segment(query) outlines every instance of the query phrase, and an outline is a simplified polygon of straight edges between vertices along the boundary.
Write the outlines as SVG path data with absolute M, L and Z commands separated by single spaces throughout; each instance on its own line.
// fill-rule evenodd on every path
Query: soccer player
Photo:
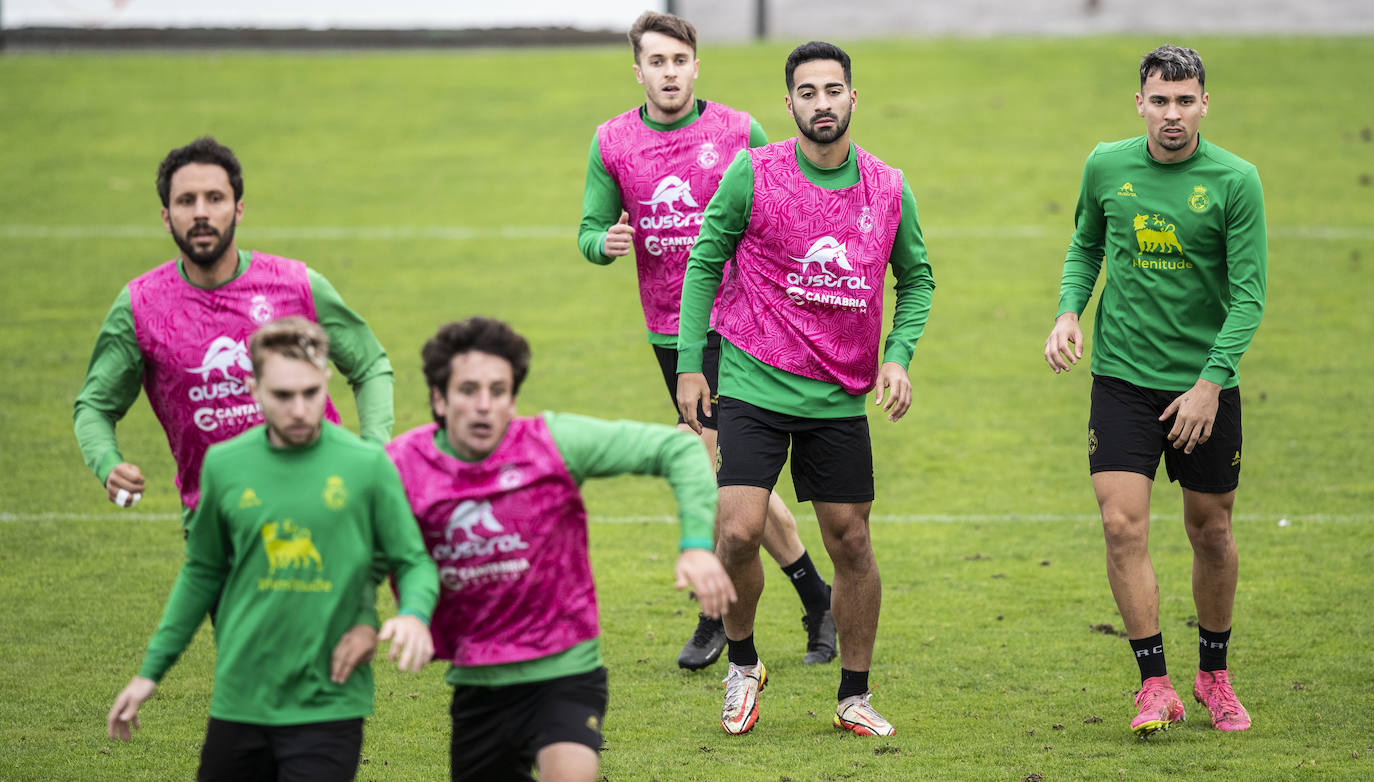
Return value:
M 361 749 L 363 717 L 372 711 L 373 679 L 367 662 L 352 667 L 333 651 L 359 612 L 358 599 L 370 584 L 374 553 L 380 553 L 397 577 L 399 613 L 383 625 L 380 638 L 393 641 L 389 655 L 404 671 L 419 671 L 433 652 L 427 621 L 435 603 L 438 582 L 435 565 L 424 549 L 396 472 L 382 449 L 326 421 L 329 340 L 321 326 L 298 316 L 269 322 L 251 337 L 252 391 L 266 423 L 207 450 L 201 474 L 201 497 L 187 527 L 186 558 L 138 674 L 116 699 L 106 720 L 109 737 L 128 741 L 140 707 L 191 640 L 202 618 L 218 598 L 215 681 L 199 774 L 201 780 L 289 779 L 350 780 L 355 774 Z
M 1086 161 L 1075 218 L 1076 230 L 1064 263 L 1056 323 L 1045 342 L 1044 357 L 1055 372 L 1067 371 L 1083 357 L 1083 335 L 1079 322 L 1105 259 L 1108 271 L 1096 315 L 1088 441 L 1089 470 L 1103 521 L 1108 579 L 1142 677 L 1131 731 L 1143 737 L 1184 719 L 1184 708 L 1168 677 L 1159 618 L 1158 585 L 1148 550 L 1151 488 L 1162 452 L 1169 478 L 1182 487 L 1184 525 L 1194 553 L 1192 586 L 1199 631 L 1199 664 L 1192 693 L 1209 711 L 1214 728 L 1227 731 L 1248 729 L 1251 719 L 1234 694 L 1226 663 L 1239 567 L 1231 520 L 1243 449 L 1237 366 L 1260 323 L 1266 295 L 1267 243 L 1261 183 L 1254 165 L 1201 138 L 1199 128 L 1208 106 L 1203 63 L 1195 50 L 1164 45 L 1142 57 L 1136 104 L 1146 135 L 1097 146 Z
M 677 401 L 686 423 L 699 428 L 698 406 L 711 409 L 702 361 L 712 301 L 721 285 L 714 323 L 722 338 L 719 363 L 718 553 L 740 596 L 725 617 L 730 665 L 721 722 L 727 734 L 747 733 L 758 719 L 758 694 L 767 680 L 754 643 L 754 616 L 763 581 L 758 551 L 770 494 L 791 447 L 791 470 L 799 501 L 812 501 L 834 569 L 832 609 L 838 627 L 841 674 L 834 724 L 862 735 L 889 735 L 894 728 L 869 705 L 868 678 L 881 600 L 881 583 L 869 535 L 869 513 L 874 496 L 873 463 L 864 399 L 870 390 L 893 423 L 906 414 L 912 399 L 907 367 L 928 316 L 934 283 L 918 221 L 915 199 L 902 173 L 851 143 L 848 130 L 856 99 L 849 55 L 832 44 L 814 41 L 797 47 L 785 61 L 786 105 L 801 136 L 738 154 L 709 205 L 689 262 L 682 293 Z M 897 284 L 894 322 L 879 364 L 884 277 L 890 265 Z
M 184 526 L 199 497 L 201 463 L 207 448 L 262 423 L 262 415 L 249 392 L 247 377 L 251 368 L 245 340 L 262 324 L 284 315 L 302 315 L 321 324 L 331 339 L 331 359 L 348 379 L 355 394 L 362 437 L 383 445 L 390 439 L 393 422 L 393 372 L 386 353 L 365 322 L 345 304 L 328 280 L 301 262 L 236 247 L 235 230 L 244 213 L 242 168 L 233 151 L 207 136 L 170 151 L 159 166 L 156 180 L 163 224 L 179 250 L 179 256 L 130 281 L 118 294 L 99 331 L 82 389 L 74 402 L 75 431 L 84 459 L 116 505 L 131 508 L 147 488 L 140 468 L 121 454 L 114 429 L 138 397 L 141 384 L 165 432 L 174 458 Z M 367 601 L 357 629 L 343 640 L 355 661 L 370 655 L 376 646 L 375 609 Z M 325 417 L 332 422 L 340 420 L 331 401 L 325 400 Z
M 531 363 L 528 342 L 503 322 L 477 317 L 443 326 L 424 346 L 421 354 L 435 422 L 404 433 L 388 446 L 432 557 L 438 562 L 441 592 L 431 627 L 437 657 L 452 663 L 445 680 L 455 686 L 452 704 L 451 773 L 453 780 L 530 779 L 531 766 L 538 767 L 540 779 L 595 780 L 607 698 L 607 679 L 600 652 L 598 612 L 587 546 L 587 517 L 579 486 L 586 479 L 632 473 L 665 476 L 677 498 L 682 529 L 675 574 L 677 588 L 692 587 L 706 616 L 719 616 L 736 595 L 711 546 L 717 490 L 696 438 L 671 427 L 547 412 L 535 417 L 516 417 L 516 398 Z
M 683 275 L 691 247 L 696 240 L 703 213 L 730 161 L 738 151 L 768 143 L 762 128 L 749 114 L 693 97 L 699 64 L 696 54 L 696 30 L 690 22 L 670 14 L 644 12 L 629 29 L 636 80 L 645 86 L 645 104 L 604 122 L 592 138 L 578 242 L 582 254 L 592 263 L 606 265 L 634 250 L 648 337 L 664 378 L 671 404 L 676 407 L 677 334 Z M 830 610 L 830 592 L 798 536 L 795 520 L 780 496 L 771 495 L 762 544 L 790 579 L 803 605 L 807 647 L 803 663 L 828 663 L 836 657 L 836 630 Z M 700 615 L 697 629 L 678 656 L 679 667 L 696 670 L 715 663 L 725 646 L 725 630 L 720 620 Z M 706 408 L 697 412 L 701 438 L 714 463 L 717 421 Z M 705 351 L 704 371 L 713 394 L 716 388 L 719 335 L 711 331 Z M 679 428 L 688 429 L 680 415 Z

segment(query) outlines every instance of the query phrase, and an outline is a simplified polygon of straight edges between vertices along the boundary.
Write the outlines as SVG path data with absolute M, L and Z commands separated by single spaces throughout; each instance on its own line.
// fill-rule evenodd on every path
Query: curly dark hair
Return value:
M 218 165 L 226 171 L 237 202 L 242 200 L 244 188 L 241 165 L 231 149 L 217 142 L 213 137 L 203 136 L 184 146 L 171 150 L 159 165 L 156 182 L 158 194 L 164 208 L 169 206 L 171 179 L 175 172 L 188 164 L 195 163 Z
M 442 394 L 446 393 L 452 372 L 452 358 L 474 350 L 504 358 L 511 364 L 513 379 L 512 396 L 517 395 L 530 367 L 531 353 L 528 341 L 503 321 L 492 318 L 474 316 L 462 321 L 451 322 L 444 325 L 425 343 L 421 351 L 423 373 L 431 394 L 435 388 Z M 442 425 L 444 420 L 435 414 L 435 419 Z

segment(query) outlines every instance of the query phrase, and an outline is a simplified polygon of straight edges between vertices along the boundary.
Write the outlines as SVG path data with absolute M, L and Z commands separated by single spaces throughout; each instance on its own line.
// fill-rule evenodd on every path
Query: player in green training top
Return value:
M 677 337 L 682 285 L 689 253 L 698 236 L 705 209 L 736 152 L 768 144 L 763 128 L 748 113 L 693 97 L 698 70 L 696 29 L 690 22 L 675 15 L 645 11 L 629 29 L 636 80 L 645 87 L 645 103 L 603 122 L 592 139 L 577 246 L 589 262 L 604 266 L 634 251 L 647 332 L 672 403 L 676 404 L 677 370 Z M 836 655 L 836 628 L 830 609 L 830 589 L 818 572 L 799 537 L 795 519 L 778 493 L 770 494 L 761 544 L 790 580 L 803 605 L 807 647 L 803 663 L 829 663 Z M 726 645 L 723 622 L 704 615 L 677 659 L 681 668 L 698 669 L 713 665 Z M 716 393 L 721 336 L 712 330 L 703 351 L 703 372 L 712 394 Z M 716 452 L 717 424 L 709 405 L 698 410 L 699 434 L 709 455 Z M 679 413 L 679 429 L 690 430 Z
M 1090 297 L 1104 259 L 1108 269 L 1096 315 L 1088 441 L 1089 467 L 1104 526 L 1108 579 L 1140 670 L 1139 711 L 1130 728 L 1142 738 L 1184 719 L 1184 706 L 1168 679 L 1160 624 L 1158 586 L 1148 550 L 1151 488 L 1162 452 L 1169 477 L 1182 487 L 1184 524 L 1194 552 L 1193 593 L 1199 628 L 1199 664 L 1193 691 L 1218 730 L 1248 729 L 1251 720 L 1232 690 L 1226 660 L 1239 569 L 1231 519 L 1242 455 L 1241 403 L 1237 366 L 1260 323 L 1266 295 L 1267 244 L 1262 187 L 1255 166 L 1201 138 L 1198 128 L 1209 107 L 1202 61 L 1193 49 L 1162 45 L 1141 59 L 1137 111 L 1146 121 L 1146 136 L 1098 145 L 1085 164 L 1076 214 L 1076 231 L 1065 260 L 1056 323 L 1045 344 L 1044 357 L 1055 372 L 1067 371 L 1083 357 L 1083 335 L 1078 319 Z
M 438 592 L 437 570 L 424 547 L 396 470 L 381 449 L 324 420 L 329 342 L 321 326 L 299 317 L 286 317 L 263 326 L 250 340 L 253 391 L 266 423 L 209 449 L 204 460 L 201 499 L 189 520 L 185 560 L 139 673 L 116 699 L 107 717 L 108 735 L 128 741 L 140 707 L 191 640 L 199 624 L 218 597 L 215 683 L 198 778 L 204 780 L 286 779 L 349 780 L 355 775 L 361 747 L 363 717 L 372 711 L 373 685 L 370 667 L 347 660 L 336 647 L 360 611 L 360 596 L 368 593 L 374 555 L 381 554 L 398 585 L 398 615 L 384 622 L 379 638 L 392 641 L 390 656 L 405 671 L 418 671 L 433 655 L 428 623 Z

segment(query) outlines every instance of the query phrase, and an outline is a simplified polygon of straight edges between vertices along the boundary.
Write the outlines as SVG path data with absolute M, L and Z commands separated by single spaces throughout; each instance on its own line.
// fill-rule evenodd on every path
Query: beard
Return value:
M 186 259 L 203 269 L 207 269 L 213 266 L 223 255 L 234 239 L 236 224 L 236 219 L 229 226 L 219 239 L 210 249 L 203 251 L 197 250 L 191 241 L 191 232 L 206 226 L 194 226 L 184 235 L 179 235 L 173 232 L 174 241 Z M 209 230 L 219 234 L 214 228 L 210 226 Z
M 299 447 L 313 443 L 320 436 L 322 429 L 322 424 L 317 422 L 308 432 L 291 432 L 286 429 L 279 428 L 268 421 L 268 427 L 271 432 L 281 444 L 287 447 Z
M 1185 132 L 1176 139 L 1172 139 L 1164 135 L 1163 131 L 1166 129 L 1173 129 L 1175 126 L 1167 126 L 1161 129 L 1157 139 L 1160 146 L 1164 149 L 1171 151 L 1175 151 L 1186 148 L 1194 138 Z
M 853 113 L 847 114 L 841 119 L 836 114 L 829 112 L 817 114 L 810 118 L 809 122 L 805 122 L 800 118 L 794 116 L 794 120 L 803 136 L 815 143 L 822 144 L 828 144 L 843 136 L 847 131 Z M 818 130 L 813 126 L 817 119 L 829 118 L 835 121 L 834 125 L 827 129 Z

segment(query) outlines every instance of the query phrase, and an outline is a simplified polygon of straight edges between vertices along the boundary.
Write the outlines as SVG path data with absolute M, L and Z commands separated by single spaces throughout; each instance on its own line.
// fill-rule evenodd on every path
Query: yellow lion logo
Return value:
M 1175 249 L 1182 256 L 1183 251 L 1176 235 L 1175 227 L 1173 223 L 1166 224 L 1156 215 L 1155 225 L 1161 226 L 1164 230 L 1158 230 L 1148 226 L 1149 220 L 1146 215 L 1136 214 L 1133 223 L 1140 251 L 1145 252 L 1172 253 Z
M 322 560 L 311 539 L 310 529 L 299 529 L 290 519 L 280 525 L 276 522 L 269 522 L 264 525 L 261 532 L 269 562 L 270 572 L 289 567 L 305 567 L 312 561 L 317 570 L 322 568 Z M 279 531 L 293 536 L 289 539 L 278 538 Z

